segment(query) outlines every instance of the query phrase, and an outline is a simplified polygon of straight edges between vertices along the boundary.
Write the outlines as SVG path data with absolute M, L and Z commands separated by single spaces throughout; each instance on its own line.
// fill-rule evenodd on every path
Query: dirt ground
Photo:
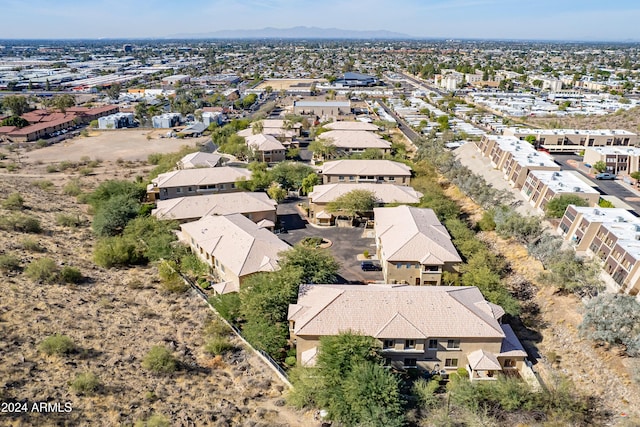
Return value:
M 76 176 L 86 192 L 99 181 L 113 176 L 122 178 L 141 172 L 131 164 L 112 164 L 97 171 L 98 176 L 78 177 L 75 173 L 41 174 L 40 166 L 25 166 L 14 174 L 0 174 L 0 186 L 4 195 L 17 191 L 24 197 L 26 209 L 22 212 L 37 217 L 42 223 L 43 233 L 31 235 L 15 232 L 0 231 L 0 255 L 12 254 L 18 258 L 23 269 L 34 259 L 50 257 L 60 266 L 69 265 L 79 269 L 87 279 L 80 285 L 45 285 L 32 282 L 23 272 L 0 273 L 0 402 L 46 402 L 72 405 L 69 413 L 0 414 L 0 426 L 94 425 L 132 425 L 155 414 L 163 416 L 173 425 L 190 426 L 304 426 L 315 425 L 311 417 L 283 405 L 287 388 L 263 362 L 236 341 L 237 350 L 216 361 L 204 351 L 203 324 L 212 313 L 194 293 L 174 294 L 165 292 L 157 282 L 154 267 L 102 270 L 90 260 L 95 242 L 84 207 L 62 192 L 62 185 L 70 178 Z M 170 349 L 182 367 L 174 374 L 156 375 L 141 368 L 142 359 L 153 345 L 162 345 Z M 68 335 L 79 348 L 68 356 L 46 356 L 37 349 L 43 339 L 55 333 Z M 93 372 L 103 384 L 95 395 L 77 395 L 69 386 L 78 373 Z M 76 228 L 62 227 L 55 222 L 58 213 L 79 215 L 84 224 Z M 42 246 L 41 252 L 29 248 L 24 241 L 29 236 Z M 53 186 L 45 190 L 32 182 L 52 181 Z M 0 208 L 0 216 L 11 215 L 9 211 Z M 49 154 L 48 159 L 58 161 L 59 157 Z
M 292 86 L 294 86 L 303 83 L 312 84 L 310 83 L 316 82 L 321 83 L 326 82 L 326 79 L 318 78 L 320 79 L 269 79 L 262 82 L 257 88 L 259 89 L 263 89 L 269 86 L 271 86 L 274 91 L 287 90 Z
M 621 111 L 601 116 L 579 116 L 556 118 L 551 117 L 527 118 L 526 123 L 535 127 L 550 128 L 594 129 L 623 129 L 637 134 L 640 130 L 640 106 L 626 111 Z
M 146 129 L 142 130 L 136 130 L 108 131 L 91 131 L 88 137 L 77 137 L 51 146 L 30 151 L 24 156 L 23 161 L 30 163 L 41 162 L 47 164 L 66 160 L 77 161 L 86 156 L 92 159 L 99 159 L 105 161 L 115 161 L 119 159 L 126 161 L 133 161 L 146 160 L 149 154 L 156 153 L 165 153 L 176 152 L 184 145 L 191 145 L 209 140 L 209 137 L 179 139 L 175 138 L 160 138 L 166 134 L 167 130 Z

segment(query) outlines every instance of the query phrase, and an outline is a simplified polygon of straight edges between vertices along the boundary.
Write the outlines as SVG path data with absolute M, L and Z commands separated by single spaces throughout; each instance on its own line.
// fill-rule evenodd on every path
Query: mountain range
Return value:
M 325 28 L 299 26 L 290 28 L 277 28 L 269 27 L 261 29 L 247 30 L 222 30 L 204 33 L 188 33 L 174 34 L 166 37 L 173 39 L 355 39 L 359 40 L 368 39 L 410 39 L 415 37 L 406 34 L 382 30 L 373 30 L 369 31 L 355 30 L 348 30 L 333 28 Z

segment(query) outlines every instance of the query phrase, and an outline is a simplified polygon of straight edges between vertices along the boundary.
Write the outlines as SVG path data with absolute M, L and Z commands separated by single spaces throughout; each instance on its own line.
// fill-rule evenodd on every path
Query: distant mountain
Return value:
M 365 39 L 410 39 L 415 37 L 405 34 L 383 30 L 366 31 L 350 30 L 331 28 L 323 28 L 298 26 L 291 28 L 274 28 L 270 27 L 261 29 L 251 30 L 223 30 L 205 33 L 184 33 L 171 35 L 166 38 L 183 39 L 356 39 L 360 40 Z

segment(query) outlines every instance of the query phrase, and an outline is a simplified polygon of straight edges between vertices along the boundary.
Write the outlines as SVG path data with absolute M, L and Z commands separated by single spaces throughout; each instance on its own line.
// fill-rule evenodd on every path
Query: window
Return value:
M 506 367 L 515 367 L 515 365 L 514 360 L 510 359 L 505 359 L 504 362 L 503 366 Z
M 178 187 L 176 189 L 176 193 L 182 193 L 182 188 Z
M 415 358 L 405 358 L 403 363 L 405 367 L 416 367 L 417 365 L 417 359 Z
M 409 339 L 405 340 L 405 349 L 415 349 L 416 341 L 412 339 Z
M 193 192 L 193 187 L 188 187 L 188 192 Z
M 433 350 L 438 348 L 438 340 L 436 339 L 430 339 L 428 342 L 428 349 Z
M 338 176 L 338 180 L 342 182 L 343 181 L 345 180 L 344 176 Z
M 388 340 L 384 340 L 383 347 L 385 349 L 391 349 L 395 347 L 395 342 L 394 340 L 390 340 L 386 339 Z
M 349 176 L 349 181 L 353 181 L 351 182 L 355 181 L 355 176 L 351 175 L 353 176 Z
M 448 368 L 454 368 L 458 366 L 458 359 L 454 358 L 449 359 L 448 357 L 446 360 L 445 358 L 445 367 Z
M 447 343 L 447 349 L 459 349 L 460 347 L 460 340 L 448 340 Z
M 390 176 L 389 178 L 388 176 L 388 181 L 391 182 L 395 182 L 395 178 L 394 176 Z

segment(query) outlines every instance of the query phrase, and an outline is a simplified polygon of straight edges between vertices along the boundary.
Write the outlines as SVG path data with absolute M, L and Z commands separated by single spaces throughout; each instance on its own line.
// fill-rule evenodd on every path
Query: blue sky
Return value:
M 286 28 L 296 26 L 309 26 L 361 30 L 386 30 L 399 32 L 418 37 L 459 38 L 598 40 L 640 40 L 640 1 L 635 0 L 398 0 L 128 0 L 0 0 L 1 19 L 0 38 L 96 38 L 159 37 L 180 33 L 204 33 L 218 30 L 241 29 L 258 29 L 266 27 Z

